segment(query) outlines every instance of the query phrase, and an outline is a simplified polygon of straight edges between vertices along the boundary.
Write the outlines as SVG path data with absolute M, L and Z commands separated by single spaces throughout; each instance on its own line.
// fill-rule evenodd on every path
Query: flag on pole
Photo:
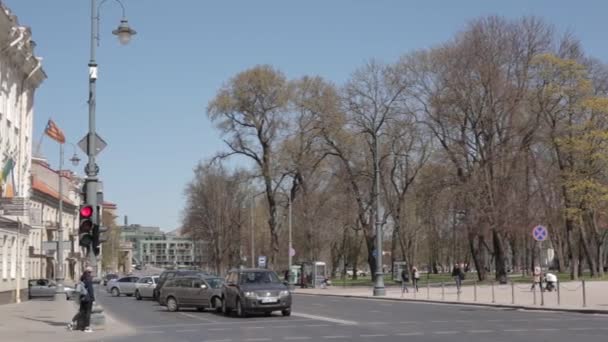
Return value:
M 45 129 L 45 134 L 47 135 L 54 140 L 60 143 L 61 144 L 65 143 L 65 138 L 64 134 L 55 123 L 52 119 L 49 119 L 49 120 Z
M 9 158 L 6 162 L 2 169 L 0 173 L 0 197 L 13 197 L 13 188 L 11 184 L 7 180 L 9 175 L 15 166 L 15 162 L 13 158 Z

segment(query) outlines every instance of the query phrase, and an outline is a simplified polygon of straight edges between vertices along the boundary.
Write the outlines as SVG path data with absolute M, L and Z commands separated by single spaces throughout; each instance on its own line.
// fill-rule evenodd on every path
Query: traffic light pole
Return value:
M 86 178 L 86 203 L 94 208 L 92 219 L 94 224 L 100 224 L 97 219 L 97 211 L 98 205 L 97 200 L 98 180 L 97 176 L 99 171 L 96 161 L 95 155 L 96 149 L 95 145 L 96 129 L 96 84 L 97 74 L 96 51 L 96 41 L 98 36 L 97 27 L 98 14 L 97 13 L 98 8 L 95 0 L 91 0 L 91 30 L 89 72 L 89 98 L 88 102 L 89 108 L 89 127 L 87 141 L 87 152 L 88 162 L 85 168 Z M 95 254 L 90 250 L 89 254 L 91 266 L 94 270 L 94 274 L 98 276 L 97 262 Z

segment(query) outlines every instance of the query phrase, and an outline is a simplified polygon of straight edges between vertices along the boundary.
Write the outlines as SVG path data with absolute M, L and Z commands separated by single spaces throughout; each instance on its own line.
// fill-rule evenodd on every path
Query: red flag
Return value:
M 61 144 L 65 143 L 65 138 L 64 134 L 54 122 L 50 118 L 45 129 L 45 132 L 48 136 Z

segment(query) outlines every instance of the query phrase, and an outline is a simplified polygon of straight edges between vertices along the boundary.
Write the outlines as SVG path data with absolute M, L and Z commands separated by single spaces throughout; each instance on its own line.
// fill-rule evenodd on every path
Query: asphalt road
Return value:
M 113 339 L 109 341 L 151 342 L 170 341 L 222 342 L 305 341 L 463 341 L 532 341 L 571 342 L 581 338 L 584 342 L 605 341 L 608 334 L 608 317 L 601 315 L 522 311 L 457 305 L 446 305 L 300 295 L 295 296 L 292 317 L 283 317 L 277 312 L 271 317 L 258 316 L 246 318 L 226 317 L 220 314 L 190 310 L 171 313 L 151 300 L 137 301 L 132 297 L 111 297 L 102 291 L 98 291 L 97 298 L 112 317 L 134 327 L 137 335 Z

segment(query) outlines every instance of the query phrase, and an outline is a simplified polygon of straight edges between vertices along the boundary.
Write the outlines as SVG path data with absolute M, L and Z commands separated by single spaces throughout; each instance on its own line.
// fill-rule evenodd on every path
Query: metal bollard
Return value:
M 431 299 L 430 298 L 430 284 L 427 279 L 427 300 Z
M 491 284 L 491 289 L 492 299 L 492 303 L 495 303 L 495 290 L 494 281 L 492 281 Z
M 441 284 L 442 294 L 441 300 L 444 301 L 445 299 L 445 289 L 443 281 Z
M 556 283 L 557 295 L 557 300 L 558 306 L 561 305 L 561 301 L 560 288 L 560 283 L 559 278 Z
M 460 303 L 461 297 L 461 291 L 459 290 L 457 290 L 457 301 L 459 301 Z
M 542 280 L 539 286 L 540 288 L 541 302 L 541 306 L 544 306 L 544 291 L 542 287 Z
M 536 305 L 537 303 L 536 293 L 536 289 L 535 286 L 532 290 L 533 294 L 533 304 Z
M 512 301 L 510 302 L 514 305 L 515 303 L 515 286 L 513 282 L 511 282 Z
M 585 280 L 582 280 L 582 286 L 583 302 L 583 307 L 586 307 L 586 291 Z
M 474 301 L 477 302 L 477 283 L 478 282 L 474 281 Z

